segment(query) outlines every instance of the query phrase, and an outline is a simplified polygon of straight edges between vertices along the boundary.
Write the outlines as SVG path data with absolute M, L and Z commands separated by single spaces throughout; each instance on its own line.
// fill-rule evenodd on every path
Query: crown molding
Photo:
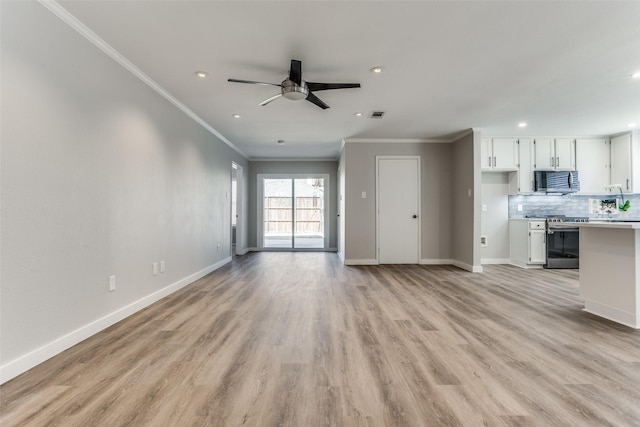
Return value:
M 418 144 L 441 143 L 451 143 L 452 140 L 443 138 L 415 139 L 408 139 L 386 138 L 347 138 L 343 139 L 343 144 L 358 143 L 407 143 Z
M 339 158 L 251 158 L 248 162 L 337 162 Z
M 195 113 L 142 71 L 96 34 L 54 0 L 38 0 L 38 2 L 106 54 L 118 63 L 191 118 L 242 156 L 248 159 L 248 156 L 238 147 L 231 142 L 218 131 L 206 122 Z

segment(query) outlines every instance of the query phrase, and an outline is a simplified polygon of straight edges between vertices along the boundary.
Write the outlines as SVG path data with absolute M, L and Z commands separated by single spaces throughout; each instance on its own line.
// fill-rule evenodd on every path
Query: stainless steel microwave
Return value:
M 579 191 L 578 171 L 535 171 L 535 191 L 538 192 L 563 194 L 572 193 Z

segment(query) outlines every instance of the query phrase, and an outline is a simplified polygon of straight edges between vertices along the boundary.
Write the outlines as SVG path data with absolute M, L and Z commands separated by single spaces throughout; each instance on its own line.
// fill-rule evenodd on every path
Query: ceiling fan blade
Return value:
M 275 100 L 283 96 L 281 95 L 283 94 L 278 94 L 276 95 L 275 95 L 258 104 L 260 106 L 265 106 Z
M 359 88 L 362 86 L 358 83 L 321 83 L 307 82 L 307 85 L 310 91 L 316 91 L 336 89 Z
M 291 64 L 290 68 L 289 79 L 299 85 L 303 84 L 302 83 L 302 65 L 300 60 L 291 60 Z
M 330 107 L 311 92 L 310 91 L 306 99 L 307 100 L 313 103 L 324 110 L 330 108 Z
M 263 82 L 254 81 L 235 79 L 228 79 L 228 82 L 243 83 L 252 84 L 263 85 L 267 85 L 281 87 L 281 85 L 280 84 L 276 84 Z

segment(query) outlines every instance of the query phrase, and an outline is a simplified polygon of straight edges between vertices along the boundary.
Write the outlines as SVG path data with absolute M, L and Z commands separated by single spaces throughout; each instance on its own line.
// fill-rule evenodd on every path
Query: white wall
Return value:
M 505 173 L 483 172 L 482 177 L 481 202 L 487 210 L 481 212 L 481 235 L 487 237 L 487 246 L 481 248 L 481 260 L 482 264 L 500 263 L 509 263 L 509 224 L 508 220 L 509 188 L 509 174 Z
M 1 320 L 0 378 L 4 381 L 228 261 L 230 254 L 230 208 L 229 201 L 231 161 L 248 167 L 245 159 L 107 56 L 37 2 L 2 2 L 1 25 L 2 54 L 1 71 L 1 247 Z M 152 276 L 152 262 L 166 261 L 166 273 Z M 116 275 L 116 292 L 108 292 L 108 276 Z

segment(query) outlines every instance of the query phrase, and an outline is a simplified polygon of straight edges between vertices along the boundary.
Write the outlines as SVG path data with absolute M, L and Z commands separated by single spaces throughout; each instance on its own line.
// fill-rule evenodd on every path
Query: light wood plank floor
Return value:
M 254 253 L 243 257 L 1 386 L 1 426 L 455 426 L 513 426 L 517 425 L 618 426 L 640 425 L 640 332 L 598 318 L 581 311 L 576 271 L 550 270 L 529 271 L 508 266 L 487 266 L 484 274 L 473 274 L 447 266 L 342 266 L 334 253 Z

